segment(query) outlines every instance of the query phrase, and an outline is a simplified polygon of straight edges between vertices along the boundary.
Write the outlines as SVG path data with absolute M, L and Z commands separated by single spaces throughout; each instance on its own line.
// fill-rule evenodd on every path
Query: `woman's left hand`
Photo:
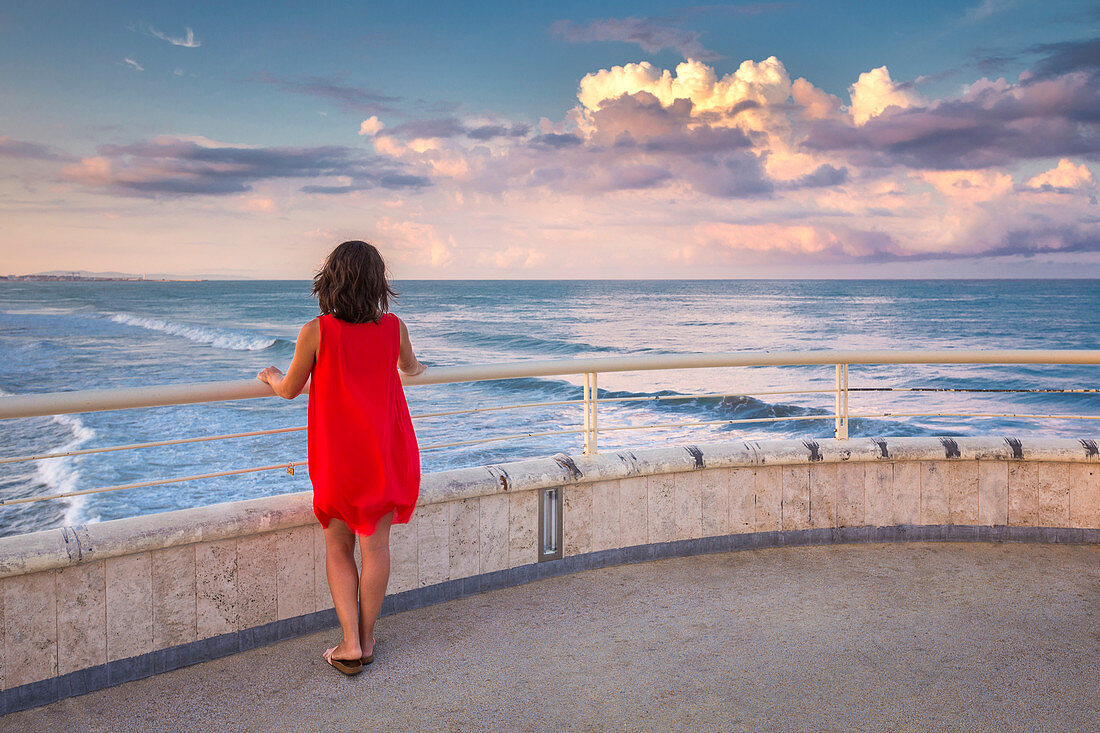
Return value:
M 273 382 L 277 383 L 283 379 L 283 373 L 277 368 L 273 366 L 269 366 L 258 373 L 256 377 L 258 380 L 273 386 Z

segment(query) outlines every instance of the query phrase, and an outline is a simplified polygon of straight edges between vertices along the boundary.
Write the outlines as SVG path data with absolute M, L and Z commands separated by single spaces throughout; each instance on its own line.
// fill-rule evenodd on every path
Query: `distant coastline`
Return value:
M 23 275 L 0 275 L 0 281 L 69 282 L 205 282 L 205 278 L 183 278 L 166 275 L 160 275 L 150 276 L 134 274 L 110 272 L 106 273 L 96 273 L 84 271 L 55 271 Z

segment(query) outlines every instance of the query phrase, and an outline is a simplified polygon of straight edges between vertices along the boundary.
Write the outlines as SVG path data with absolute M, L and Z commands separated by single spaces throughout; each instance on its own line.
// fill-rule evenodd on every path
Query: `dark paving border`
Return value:
M 495 589 L 519 585 L 536 580 L 591 569 L 675 557 L 773 547 L 917 541 L 1029 542 L 1063 544 L 1100 544 L 1100 529 L 992 526 L 906 525 L 885 527 L 855 527 L 747 533 L 664 542 L 591 552 L 440 583 L 385 596 L 380 615 L 385 616 Z M 0 692 L 0 714 L 19 711 L 258 647 L 339 626 L 334 609 L 328 609 L 96 666 Z

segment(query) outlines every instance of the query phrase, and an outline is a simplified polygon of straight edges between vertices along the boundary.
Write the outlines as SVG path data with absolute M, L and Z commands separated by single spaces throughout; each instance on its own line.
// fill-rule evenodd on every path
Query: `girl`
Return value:
M 272 365 L 256 375 L 280 396 L 291 400 L 304 391 L 309 394 L 307 439 L 309 475 L 314 489 L 313 510 L 325 531 L 327 577 L 343 635 L 341 643 L 325 651 L 322 657 L 341 673 L 356 674 L 373 661 L 373 629 L 382 604 L 390 572 L 389 533 L 391 523 L 408 523 L 418 498 L 420 475 L 419 452 L 398 370 L 412 377 L 426 370 L 416 359 L 405 324 L 388 310 L 389 298 L 396 295 L 387 280 L 384 261 L 372 244 L 351 240 L 336 247 L 314 279 L 312 293 L 318 297 L 321 315 L 303 326 L 297 340 L 294 356 L 285 376 Z M 360 539 L 363 573 L 359 574 L 353 554 L 357 535 Z

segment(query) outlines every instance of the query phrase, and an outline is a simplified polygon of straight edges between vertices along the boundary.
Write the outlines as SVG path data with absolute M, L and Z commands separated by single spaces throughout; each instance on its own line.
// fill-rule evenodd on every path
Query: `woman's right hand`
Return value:
M 256 379 L 269 385 L 274 386 L 273 382 L 277 383 L 281 381 L 283 377 L 283 373 L 277 368 L 273 366 L 269 366 L 257 374 Z

